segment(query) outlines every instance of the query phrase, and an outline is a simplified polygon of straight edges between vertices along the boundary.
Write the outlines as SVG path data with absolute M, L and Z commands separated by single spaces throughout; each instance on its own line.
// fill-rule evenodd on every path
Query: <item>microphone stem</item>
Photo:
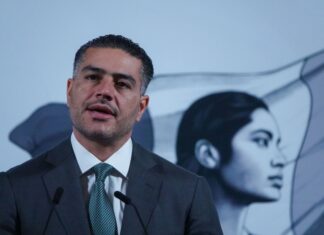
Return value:
M 139 220 L 141 224 L 141 225 L 143 228 L 145 235 L 148 235 L 148 233 L 144 224 L 138 211 L 136 207 L 133 203 L 130 203 L 130 205 L 134 208 L 135 212 L 136 213 Z

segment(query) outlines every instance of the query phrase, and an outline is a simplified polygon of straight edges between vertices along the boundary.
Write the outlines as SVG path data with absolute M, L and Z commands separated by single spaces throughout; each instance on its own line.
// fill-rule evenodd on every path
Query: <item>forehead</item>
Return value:
M 280 135 L 278 126 L 276 121 L 274 117 L 266 110 L 262 108 L 258 108 L 260 109 L 257 109 L 251 113 L 251 122 L 244 126 L 239 132 L 243 134 L 249 134 L 252 132 L 259 130 L 266 130 L 272 133 L 273 136 L 277 137 Z
M 108 71 L 106 72 L 114 72 L 132 74 L 141 72 L 142 64 L 141 60 L 131 55 L 123 50 L 115 48 L 88 48 L 85 52 L 80 61 L 77 70 L 78 71 L 84 67 L 89 65 L 97 67 L 103 69 Z

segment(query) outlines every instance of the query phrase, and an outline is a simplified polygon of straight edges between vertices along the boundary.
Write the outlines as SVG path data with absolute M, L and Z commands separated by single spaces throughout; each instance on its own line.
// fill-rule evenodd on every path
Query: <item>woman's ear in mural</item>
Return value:
M 218 169 L 220 165 L 220 155 L 218 149 L 209 141 L 205 139 L 201 139 L 196 142 L 195 147 L 195 157 L 200 164 L 204 167 L 208 169 Z

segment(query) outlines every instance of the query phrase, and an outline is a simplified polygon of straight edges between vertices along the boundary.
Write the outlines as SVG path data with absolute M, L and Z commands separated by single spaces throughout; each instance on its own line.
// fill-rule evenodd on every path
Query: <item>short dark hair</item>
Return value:
M 154 70 L 151 58 L 147 54 L 144 49 L 140 47 L 136 42 L 135 44 L 132 40 L 120 35 L 116 35 L 111 34 L 107 35 L 101 36 L 94 39 L 81 46 L 76 53 L 75 56 L 73 68 L 75 74 L 77 67 L 82 60 L 85 53 L 87 49 L 92 48 L 113 48 L 120 49 L 126 52 L 137 59 L 141 60 L 142 64 L 142 82 L 141 91 L 143 95 L 149 83 L 153 79 Z
M 225 164 L 230 160 L 232 153 L 232 139 L 234 136 L 240 129 L 251 121 L 251 116 L 252 112 L 259 108 L 262 108 L 269 111 L 268 106 L 261 99 L 243 92 L 230 91 L 228 92 L 215 93 L 201 98 L 193 103 L 183 115 L 178 131 L 176 147 L 177 159 L 177 164 L 199 174 L 203 174 L 204 171 L 195 157 L 195 144 L 200 139 L 205 139 L 211 142 L 217 149 L 221 156 L 221 164 Z

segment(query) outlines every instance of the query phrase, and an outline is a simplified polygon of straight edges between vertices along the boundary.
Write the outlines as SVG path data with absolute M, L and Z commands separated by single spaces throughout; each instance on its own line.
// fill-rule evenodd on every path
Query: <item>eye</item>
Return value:
M 131 88 L 130 84 L 126 83 L 128 82 L 122 81 L 118 81 L 115 83 L 118 88 L 126 88 L 130 89 Z
M 270 143 L 269 139 L 260 137 L 256 137 L 258 138 L 254 138 L 253 141 L 258 145 L 256 146 L 264 148 L 269 146 L 269 141 Z
M 97 81 L 101 79 L 101 77 L 100 76 L 95 74 L 93 74 L 85 76 L 85 79 L 92 81 Z

